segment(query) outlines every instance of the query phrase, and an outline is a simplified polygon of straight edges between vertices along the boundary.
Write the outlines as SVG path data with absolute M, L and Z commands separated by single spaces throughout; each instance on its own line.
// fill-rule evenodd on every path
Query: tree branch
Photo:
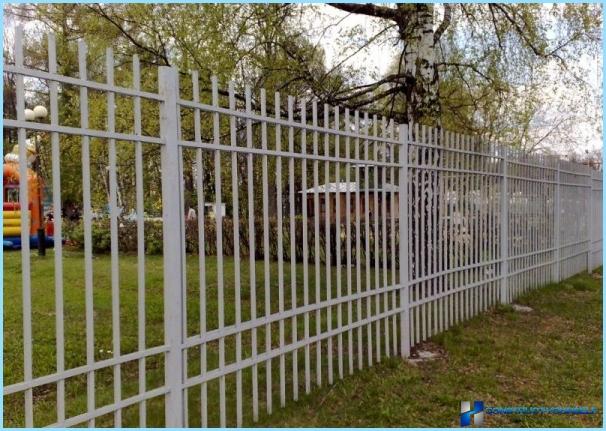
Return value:
M 397 21 L 398 17 L 398 11 L 395 9 L 370 3 L 363 4 L 353 3 L 327 3 L 333 7 L 343 11 L 357 14 L 361 14 L 369 16 Z
M 434 34 L 434 44 L 438 43 L 442 35 L 450 25 L 452 17 L 452 5 L 447 3 L 444 6 L 444 16 L 442 21 L 436 30 Z

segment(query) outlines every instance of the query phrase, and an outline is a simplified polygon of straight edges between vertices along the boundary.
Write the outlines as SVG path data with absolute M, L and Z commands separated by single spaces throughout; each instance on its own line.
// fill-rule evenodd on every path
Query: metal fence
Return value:
M 4 127 L 17 130 L 21 179 L 27 178 L 26 140 L 29 133 L 45 133 L 50 137 L 53 204 L 55 208 L 54 288 L 51 314 L 55 315 L 55 370 L 36 368 L 35 344 L 53 342 L 38 338 L 31 327 L 39 312 L 32 307 L 32 271 L 28 231 L 21 232 L 22 364 L 5 362 L 5 425 L 20 426 L 232 426 L 252 423 L 288 401 L 390 356 L 409 356 L 414 345 L 499 303 L 509 303 L 528 290 L 600 266 L 602 259 L 602 176 L 584 165 L 482 143 L 476 138 L 420 126 L 397 125 L 387 119 L 327 106 L 275 94 L 270 103 L 264 91 L 254 97 L 247 86 L 242 97 L 231 82 L 224 92 L 213 77 L 209 94 L 201 91 L 197 72 L 186 78 L 173 68 L 159 67 L 157 92 L 141 90 L 139 59 L 132 58 L 130 87 L 115 84 L 112 50 L 107 50 L 105 83 L 87 78 L 86 45 L 78 44 L 78 77 L 58 75 L 54 36 L 48 38 L 48 72 L 24 65 L 22 32 L 16 30 L 14 64 L 4 64 L 4 71 L 16 79 L 17 118 L 4 118 Z M 80 149 L 84 250 L 82 350 L 65 343 L 64 323 L 71 305 L 63 275 L 61 149 L 64 140 L 76 138 Z M 96 271 L 93 238 L 91 144 L 107 148 L 111 250 L 109 277 Z M 162 300 L 150 313 L 149 269 L 144 240 L 144 176 L 161 176 L 163 246 L 162 269 Z M 117 145 L 132 148 L 137 235 L 136 276 L 125 276 L 117 241 L 122 229 L 118 205 Z M 48 82 L 50 124 L 24 121 L 24 78 Z M 186 254 L 184 196 L 186 178 L 193 179 L 198 251 Z M 80 124 L 59 124 L 59 98 L 67 87 L 78 88 L 79 96 L 70 102 L 80 111 Z M 106 99 L 103 129 L 89 126 L 89 92 Z M 99 282 L 110 286 L 111 321 L 97 321 Z M 111 326 L 111 356 L 100 358 L 95 336 Z M 130 108 L 117 117 L 129 127 L 116 129 L 116 98 L 129 101 Z M 142 133 L 142 121 L 155 114 L 160 124 L 158 133 Z M 145 147 L 159 150 L 161 163 L 155 167 L 143 158 Z M 212 224 L 216 254 L 209 255 L 205 248 L 208 223 Z M 28 181 L 20 181 L 21 207 L 27 207 Z M 126 321 L 136 321 L 135 333 L 124 334 Z M 203 217 L 208 202 L 217 210 L 215 217 Z M 161 337 L 150 337 L 147 328 L 155 323 Z M 227 229 L 232 237 L 227 250 L 222 241 Z M 28 211 L 21 212 L 21 225 L 28 226 Z M 185 85 L 193 97 L 183 96 Z

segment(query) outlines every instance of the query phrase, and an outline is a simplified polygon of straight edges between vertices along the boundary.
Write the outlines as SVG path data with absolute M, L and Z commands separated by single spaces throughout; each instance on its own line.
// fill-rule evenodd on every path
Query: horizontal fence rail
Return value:
M 419 125 L 397 125 L 390 119 L 261 90 L 259 94 L 230 82 L 224 88 L 217 79 L 179 73 L 175 68 L 143 69 L 137 57 L 117 65 L 109 48 L 103 66 L 91 69 L 86 44 L 78 43 L 76 77 L 59 71 L 54 36 L 48 37 L 48 72 L 27 65 L 23 53 L 23 33 L 16 29 L 14 62 L 3 69 L 15 81 L 16 118 L 3 118 L 5 131 L 16 134 L 20 208 L 29 208 L 28 142 L 36 142 L 55 211 L 52 288 L 31 254 L 29 231 L 22 228 L 18 293 L 5 301 L 5 332 L 5 375 L 5 426 L 240 426 L 252 423 L 305 393 L 393 356 L 408 357 L 422 342 L 500 303 L 507 304 L 529 290 L 600 266 L 602 259 L 602 173 L 579 164 L 482 142 L 477 138 Z M 48 87 L 49 123 L 25 121 L 26 88 Z M 82 216 L 67 217 L 68 202 L 75 200 Z M 32 211 L 20 211 L 21 226 L 29 226 Z M 80 259 L 76 279 L 66 260 Z M 51 339 L 41 331 L 49 324 L 54 332 Z

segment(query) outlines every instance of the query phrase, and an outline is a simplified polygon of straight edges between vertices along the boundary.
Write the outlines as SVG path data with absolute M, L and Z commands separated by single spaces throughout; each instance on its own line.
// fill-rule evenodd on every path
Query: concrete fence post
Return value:
M 169 348 L 165 361 L 165 383 L 169 390 L 166 396 L 165 407 L 165 415 L 166 427 L 176 428 L 184 426 L 184 402 L 182 386 L 183 380 L 182 322 L 183 312 L 182 294 L 183 284 L 182 225 L 181 208 L 181 186 L 179 166 L 178 123 L 178 108 L 177 101 L 179 90 L 177 69 L 169 67 L 159 67 L 159 92 L 163 99 L 160 118 L 160 133 L 163 143 L 161 154 L 163 238 L 164 282 L 164 331 L 165 343 Z

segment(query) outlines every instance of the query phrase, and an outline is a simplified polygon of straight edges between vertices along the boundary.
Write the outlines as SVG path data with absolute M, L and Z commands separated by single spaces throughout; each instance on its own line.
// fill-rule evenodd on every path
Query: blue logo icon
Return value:
M 484 405 L 483 401 L 474 401 L 472 410 L 470 401 L 461 401 L 460 426 L 465 427 L 472 425 L 475 426 L 482 426 L 484 418 Z

